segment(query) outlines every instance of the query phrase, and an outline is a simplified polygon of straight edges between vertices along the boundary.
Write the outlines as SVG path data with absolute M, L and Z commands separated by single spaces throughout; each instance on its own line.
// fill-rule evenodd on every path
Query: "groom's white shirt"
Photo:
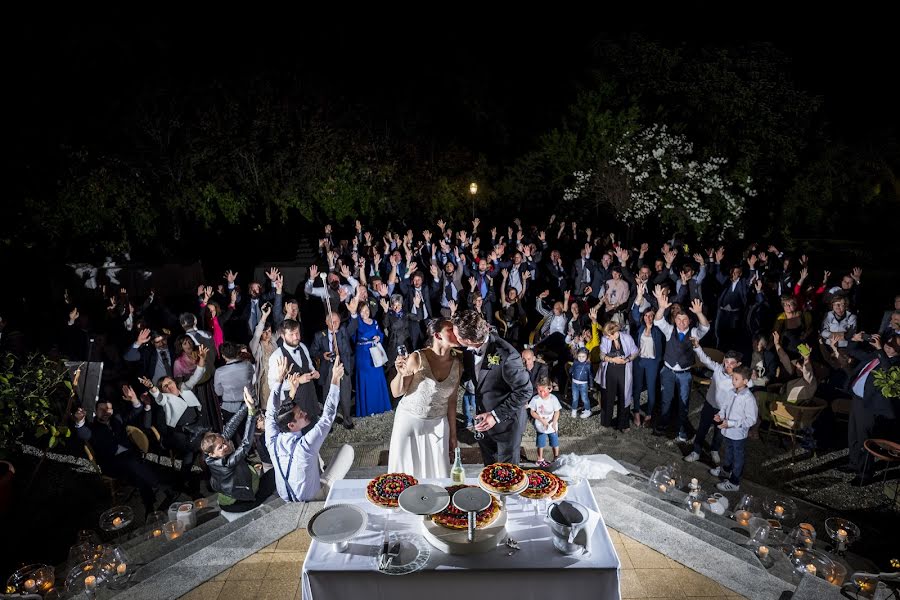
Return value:
M 476 379 L 475 386 L 477 388 L 480 378 L 480 371 L 481 373 L 480 365 L 484 359 L 487 347 L 490 341 L 490 335 L 478 349 L 469 348 L 469 350 L 473 352 L 474 356 L 474 367 Z M 493 409 L 489 413 L 494 417 L 495 421 L 499 423 L 499 419 Z

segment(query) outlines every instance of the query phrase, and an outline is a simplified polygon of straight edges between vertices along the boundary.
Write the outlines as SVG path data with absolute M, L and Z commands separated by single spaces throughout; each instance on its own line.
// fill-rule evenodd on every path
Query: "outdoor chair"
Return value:
M 811 427 L 828 404 L 820 398 L 814 398 L 801 405 L 788 403 L 778 400 L 774 401 L 770 406 L 771 424 L 768 431 L 791 438 L 791 465 L 795 462 L 796 439 L 805 430 Z

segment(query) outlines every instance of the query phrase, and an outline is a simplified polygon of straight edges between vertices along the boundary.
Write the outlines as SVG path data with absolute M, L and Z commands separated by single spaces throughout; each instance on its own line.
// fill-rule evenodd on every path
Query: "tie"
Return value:
M 159 355 L 164 367 L 166 374 L 170 376 L 172 375 L 171 365 L 168 354 L 168 351 L 164 349 L 159 351 Z
M 258 300 L 251 300 L 251 317 L 250 322 L 251 330 L 255 330 L 259 322 L 260 318 L 259 308 L 259 304 Z
M 683 342 L 685 338 L 686 334 L 686 333 L 678 331 L 678 338 L 680 342 Z
M 480 274 L 480 293 L 482 298 L 486 298 L 488 294 L 488 291 L 485 274 Z
M 851 386 L 851 390 L 856 387 L 858 383 L 862 381 L 868 374 L 871 371 L 879 364 L 879 359 L 873 359 L 861 370 L 859 374 L 854 380 Z
M 420 306 L 422 313 L 422 318 L 423 320 L 428 318 L 428 312 L 426 308 L 426 301 L 425 297 L 421 293 L 421 289 L 416 288 L 415 292 L 422 297 L 422 301 Z
M 588 270 L 586 262 L 587 263 L 586 258 L 583 262 L 583 282 L 589 284 L 591 283 L 591 277 L 589 269 Z
M 454 300 L 454 287 L 452 283 L 448 283 L 445 289 L 445 295 L 448 302 Z
M 328 333 L 329 346 L 329 350 L 333 355 L 334 349 L 334 334 L 331 332 Z

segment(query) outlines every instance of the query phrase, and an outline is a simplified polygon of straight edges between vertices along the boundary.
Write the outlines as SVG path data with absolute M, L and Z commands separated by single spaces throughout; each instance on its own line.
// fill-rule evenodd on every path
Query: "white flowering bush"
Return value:
M 615 157 L 608 162 L 612 172 L 598 173 L 596 169 L 574 172 L 574 184 L 564 191 L 564 201 L 572 201 L 592 196 L 611 205 L 618 218 L 631 225 L 643 224 L 651 215 L 657 217 L 662 224 L 682 233 L 691 232 L 699 236 L 735 229 L 740 233 L 747 198 L 755 196 L 751 177 L 742 182 L 732 181 L 724 172 L 728 159 L 716 157 L 701 161 L 693 156 L 693 146 L 685 136 L 668 133 L 665 125 L 656 125 L 625 135 L 615 150 Z M 617 180 L 620 185 L 609 185 L 610 180 Z

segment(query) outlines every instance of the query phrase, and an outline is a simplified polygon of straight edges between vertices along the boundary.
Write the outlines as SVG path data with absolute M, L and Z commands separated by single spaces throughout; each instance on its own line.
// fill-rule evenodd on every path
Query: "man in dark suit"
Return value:
M 398 287 L 400 293 L 404 298 L 404 310 L 411 314 L 415 312 L 420 318 L 419 326 L 410 326 L 411 341 L 414 348 L 421 348 L 425 338 L 422 328 L 422 324 L 438 315 L 433 309 L 433 301 L 438 291 L 437 283 L 433 281 L 426 283 L 424 274 L 418 270 L 413 272 L 410 278 L 401 280 Z M 415 296 L 420 296 L 422 300 L 418 307 L 414 301 Z
M 490 330 L 488 324 L 477 311 L 468 310 L 457 313 L 453 319 L 454 333 L 460 344 L 468 350 L 464 356 L 464 381 L 474 382 L 477 410 L 475 430 L 483 435 L 479 442 L 485 465 L 501 462 L 519 464 L 521 440 L 526 422 L 526 406 L 532 395 L 532 386 L 519 354 L 512 346 Z
M 538 381 L 544 378 L 549 378 L 549 368 L 547 364 L 543 362 L 537 361 L 534 351 L 530 349 L 526 349 L 521 352 L 521 357 L 525 368 L 529 376 L 529 379 L 532 386 L 532 390 L 536 390 Z
M 866 439 L 877 437 L 894 430 L 898 408 L 898 399 L 886 398 L 879 387 L 875 385 L 875 372 L 880 371 L 886 372 L 892 367 L 900 364 L 900 338 L 894 336 L 883 344 L 879 335 L 872 335 L 870 344 L 877 350 L 871 353 L 861 349 L 848 350 L 849 354 L 860 360 L 850 380 L 850 390 L 853 396 L 848 427 L 849 467 L 858 474 L 851 482 L 852 487 L 866 486 L 871 480 L 874 460 L 865 461 L 867 454 L 863 445 Z
M 124 355 L 124 360 L 131 363 L 137 363 L 139 367 L 139 374 L 148 378 L 152 381 L 157 381 L 163 377 L 173 377 L 174 351 L 168 332 L 152 332 L 148 329 L 142 329 L 135 342 Z M 152 341 L 152 345 L 148 343 Z
M 348 324 L 342 326 L 340 316 L 337 312 L 332 312 L 326 316 L 326 329 L 318 332 L 314 336 L 310 351 L 312 359 L 318 361 L 318 370 L 321 376 L 317 381 L 320 391 L 320 398 L 324 402 L 331 384 L 331 374 L 332 366 L 338 353 L 344 367 L 346 376 L 341 379 L 340 388 L 340 406 L 344 427 L 348 429 L 354 429 L 351 410 L 351 383 L 353 379 L 353 370 L 355 358 L 354 347 L 350 339 L 358 326 L 358 319 L 351 319 Z

